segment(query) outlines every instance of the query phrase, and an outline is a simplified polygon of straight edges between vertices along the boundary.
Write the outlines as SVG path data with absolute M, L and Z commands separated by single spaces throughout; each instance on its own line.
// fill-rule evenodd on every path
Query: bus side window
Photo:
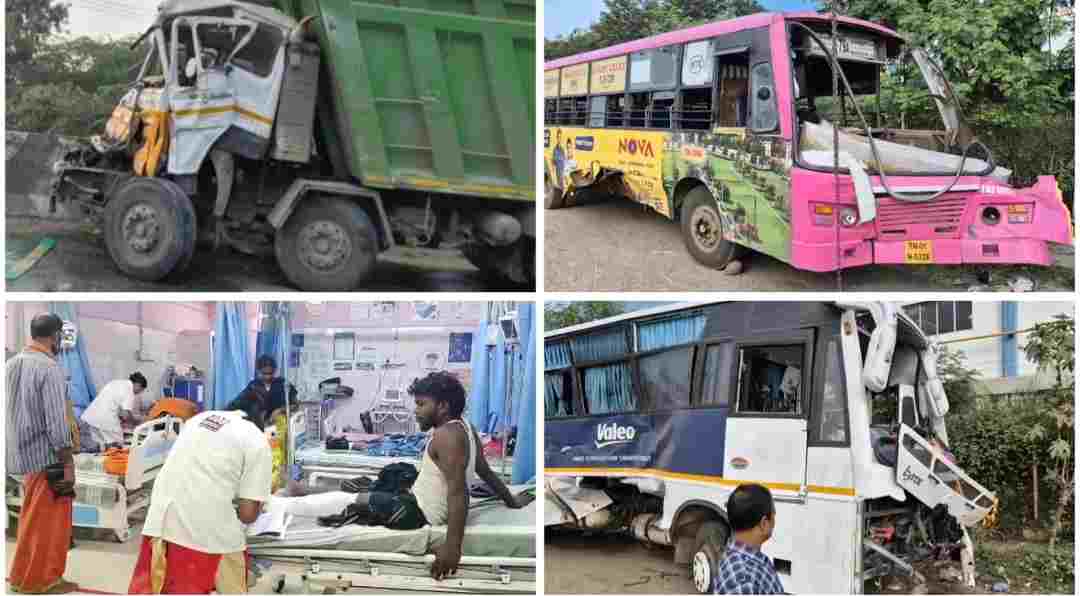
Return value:
M 655 411 L 666 411 L 690 407 L 692 370 L 694 347 L 682 347 L 640 357 L 638 361 L 638 367 L 642 392 L 648 409 Z
M 606 113 L 606 121 L 605 126 L 610 127 L 620 127 L 624 125 L 623 112 L 623 107 L 625 99 L 624 95 L 607 96 Z
M 740 353 L 740 366 L 738 391 L 739 395 L 736 412 L 743 413 L 793 414 L 803 415 L 802 368 L 804 348 L 800 345 L 788 345 L 786 346 L 766 346 L 741 348 Z
M 574 111 L 574 115 L 572 124 L 579 126 L 585 126 L 587 122 L 587 118 L 589 110 L 589 106 L 588 97 L 582 96 L 584 97 L 577 97 L 573 99 Z
M 545 382 L 545 417 L 550 418 L 573 416 L 572 383 L 572 377 L 567 370 L 562 371 L 546 372 L 544 376 Z
M 701 396 L 697 404 L 702 407 L 725 405 L 729 403 L 730 382 L 733 364 L 734 346 L 729 342 L 706 346 Z
M 635 93 L 630 95 L 630 102 L 628 127 L 635 128 L 644 128 L 646 125 L 646 120 L 648 109 L 650 102 L 650 93 L 645 92 Z
M 671 129 L 671 115 L 674 104 L 675 96 L 674 92 L 656 92 L 652 94 L 652 99 L 650 111 L 650 119 L 649 128 L 664 129 Z
M 593 96 L 590 100 L 590 104 L 588 126 L 592 128 L 601 128 L 605 126 L 606 110 L 609 99 L 605 96 Z
M 678 128 L 690 130 L 708 130 L 712 113 L 712 91 L 708 88 L 700 88 L 696 89 L 682 89 L 681 105 L 679 115 Z
M 573 98 L 560 98 L 558 101 L 558 124 L 568 125 L 573 124 L 574 118 L 574 102 Z
M 718 61 L 717 87 L 716 126 L 721 127 L 745 127 L 747 118 L 747 98 L 749 86 L 748 77 L 749 71 L 748 58 L 744 53 L 731 56 L 725 56 Z
M 550 125 L 559 123 L 558 118 L 558 101 L 554 99 L 545 99 L 545 124 Z
M 755 64 L 751 72 L 750 92 L 751 96 L 751 120 L 750 129 L 754 132 L 762 133 L 775 131 L 779 123 L 779 117 L 771 65 L 766 62 Z
M 833 338 L 828 344 L 825 361 L 824 380 L 821 397 L 819 411 L 815 413 L 817 420 L 814 440 L 832 443 L 847 443 L 847 418 L 844 381 L 840 353 L 839 339 Z

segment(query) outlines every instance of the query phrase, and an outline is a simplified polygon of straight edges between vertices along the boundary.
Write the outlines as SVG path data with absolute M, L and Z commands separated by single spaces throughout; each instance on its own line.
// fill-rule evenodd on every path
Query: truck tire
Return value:
M 377 231 L 366 211 L 352 200 L 332 197 L 314 197 L 301 200 L 290 218 L 275 236 L 275 255 L 280 266 L 288 279 L 301 289 L 311 291 L 347 291 L 355 289 L 374 272 L 379 245 Z
M 683 240 L 688 252 L 699 262 L 711 268 L 722 269 L 736 256 L 738 248 L 736 244 L 723 238 L 723 222 L 715 200 L 706 186 L 698 186 L 688 192 L 683 202 L 680 215 Z
M 694 548 L 690 564 L 690 576 L 699 593 L 711 593 L 713 581 L 717 574 L 719 564 L 725 553 L 730 530 L 722 521 L 707 521 L 700 526 L 696 535 Z
M 559 209 L 566 206 L 564 195 L 562 189 L 557 188 L 551 182 L 549 176 L 545 173 L 545 209 Z
M 109 255 L 120 270 L 130 276 L 143 281 L 157 281 L 187 266 L 193 258 L 196 244 L 196 217 L 190 198 L 173 182 L 161 178 L 134 177 L 121 184 L 109 199 L 104 212 L 104 237 Z

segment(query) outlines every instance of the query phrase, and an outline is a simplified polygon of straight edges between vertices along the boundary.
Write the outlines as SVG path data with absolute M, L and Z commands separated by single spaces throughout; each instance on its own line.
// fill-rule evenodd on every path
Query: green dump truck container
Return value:
M 412 1 L 360 2 L 353 0 L 300 0 L 282 3 L 282 8 L 298 21 L 312 16 L 327 67 L 335 117 L 325 135 L 336 135 L 342 146 L 351 176 L 372 188 L 394 188 L 533 201 L 535 188 L 535 4 L 533 0 Z
M 125 274 L 151 281 L 183 271 L 196 257 L 196 246 L 227 246 L 253 254 L 273 254 L 290 281 L 306 290 L 359 290 L 379 259 L 439 270 L 465 257 L 482 270 L 522 285 L 534 284 L 535 236 L 535 9 L 534 0 L 403 0 L 385 3 L 344 0 L 165 0 L 144 38 L 145 55 L 135 88 L 121 100 L 104 134 L 68 152 L 56 167 L 55 204 L 73 201 L 102 219 L 108 254 Z

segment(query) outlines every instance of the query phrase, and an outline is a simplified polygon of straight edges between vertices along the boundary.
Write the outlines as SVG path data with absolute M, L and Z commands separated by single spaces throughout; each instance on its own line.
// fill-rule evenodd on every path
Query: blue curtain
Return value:
M 49 311 L 74 324 L 78 330 L 75 348 L 61 351 L 59 360 L 68 378 L 68 396 L 72 401 L 76 417 L 80 419 L 83 412 L 96 396 L 96 389 L 93 382 L 91 370 L 88 360 L 82 330 L 79 326 L 75 304 L 66 302 L 49 302 Z
M 216 306 L 213 373 L 213 394 L 210 409 L 222 409 L 240 393 L 254 377 L 254 361 L 250 354 L 247 332 L 247 322 L 243 303 L 225 302 L 218 302 Z
M 636 400 L 632 391 L 630 366 L 624 362 L 610 365 L 591 368 L 584 370 L 584 388 L 590 414 L 615 413 L 636 410 Z
M 545 385 L 545 416 L 556 417 L 568 416 L 570 412 L 566 411 L 563 401 L 563 373 L 548 373 L 544 375 Z
M 475 427 L 478 432 L 488 432 L 487 417 L 489 382 L 489 370 L 491 366 L 492 355 L 489 351 L 486 341 L 487 322 L 482 322 L 473 336 L 470 365 L 472 377 L 472 385 L 466 408 L 466 416 L 471 425 Z
M 626 335 L 623 328 L 596 334 L 577 336 L 570 341 L 574 360 L 578 362 L 584 362 L 607 359 L 624 354 L 629 350 Z
M 486 342 L 487 331 L 490 326 L 498 327 L 498 323 L 482 322 L 474 336 L 472 359 L 472 387 L 469 398 L 467 415 L 470 423 L 480 432 L 491 434 L 507 428 L 507 416 L 504 411 L 506 395 L 506 371 L 507 355 L 505 351 L 505 343 L 500 332 L 495 347 L 489 347 Z
M 535 478 L 536 406 L 535 378 L 536 374 L 535 360 L 535 328 L 534 305 L 530 303 L 518 305 L 521 343 L 519 349 L 523 356 L 520 360 L 521 365 L 517 372 L 515 385 L 518 389 L 514 398 L 515 415 L 514 420 L 517 427 L 517 440 L 511 481 L 515 484 L 524 484 Z
M 646 351 L 698 341 L 703 337 L 705 326 L 705 316 L 701 314 L 695 314 L 645 323 L 638 325 L 638 351 Z
M 569 345 L 567 341 L 560 341 L 544 345 L 544 359 L 545 370 L 549 370 L 563 368 L 570 366 L 571 362 Z

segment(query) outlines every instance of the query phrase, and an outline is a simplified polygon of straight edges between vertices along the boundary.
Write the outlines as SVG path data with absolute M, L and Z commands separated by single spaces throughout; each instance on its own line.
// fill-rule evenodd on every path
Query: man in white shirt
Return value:
M 208 594 L 215 589 L 220 570 L 230 569 L 243 576 L 243 554 L 246 547 L 246 525 L 255 521 L 271 493 L 272 456 L 269 443 L 262 430 L 264 415 L 258 396 L 246 390 L 223 411 L 208 411 L 195 416 L 186 422 L 155 482 L 143 530 L 143 543 L 128 593 Z M 243 580 L 234 577 L 230 585 L 239 586 L 226 592 L 246 590 Z
M 127 379 L 114 380 L 105 385 L 82 415 L 81 419 L 90 427 L 92 438 L 103 450 L 108 446 L 123 446 L 123 422 L 127 421 L 133 425 L 143 421 L 139 415 L 138 396 L 144 392 L 147 386 L 147 380 L 141 373 L 135 372 Z

